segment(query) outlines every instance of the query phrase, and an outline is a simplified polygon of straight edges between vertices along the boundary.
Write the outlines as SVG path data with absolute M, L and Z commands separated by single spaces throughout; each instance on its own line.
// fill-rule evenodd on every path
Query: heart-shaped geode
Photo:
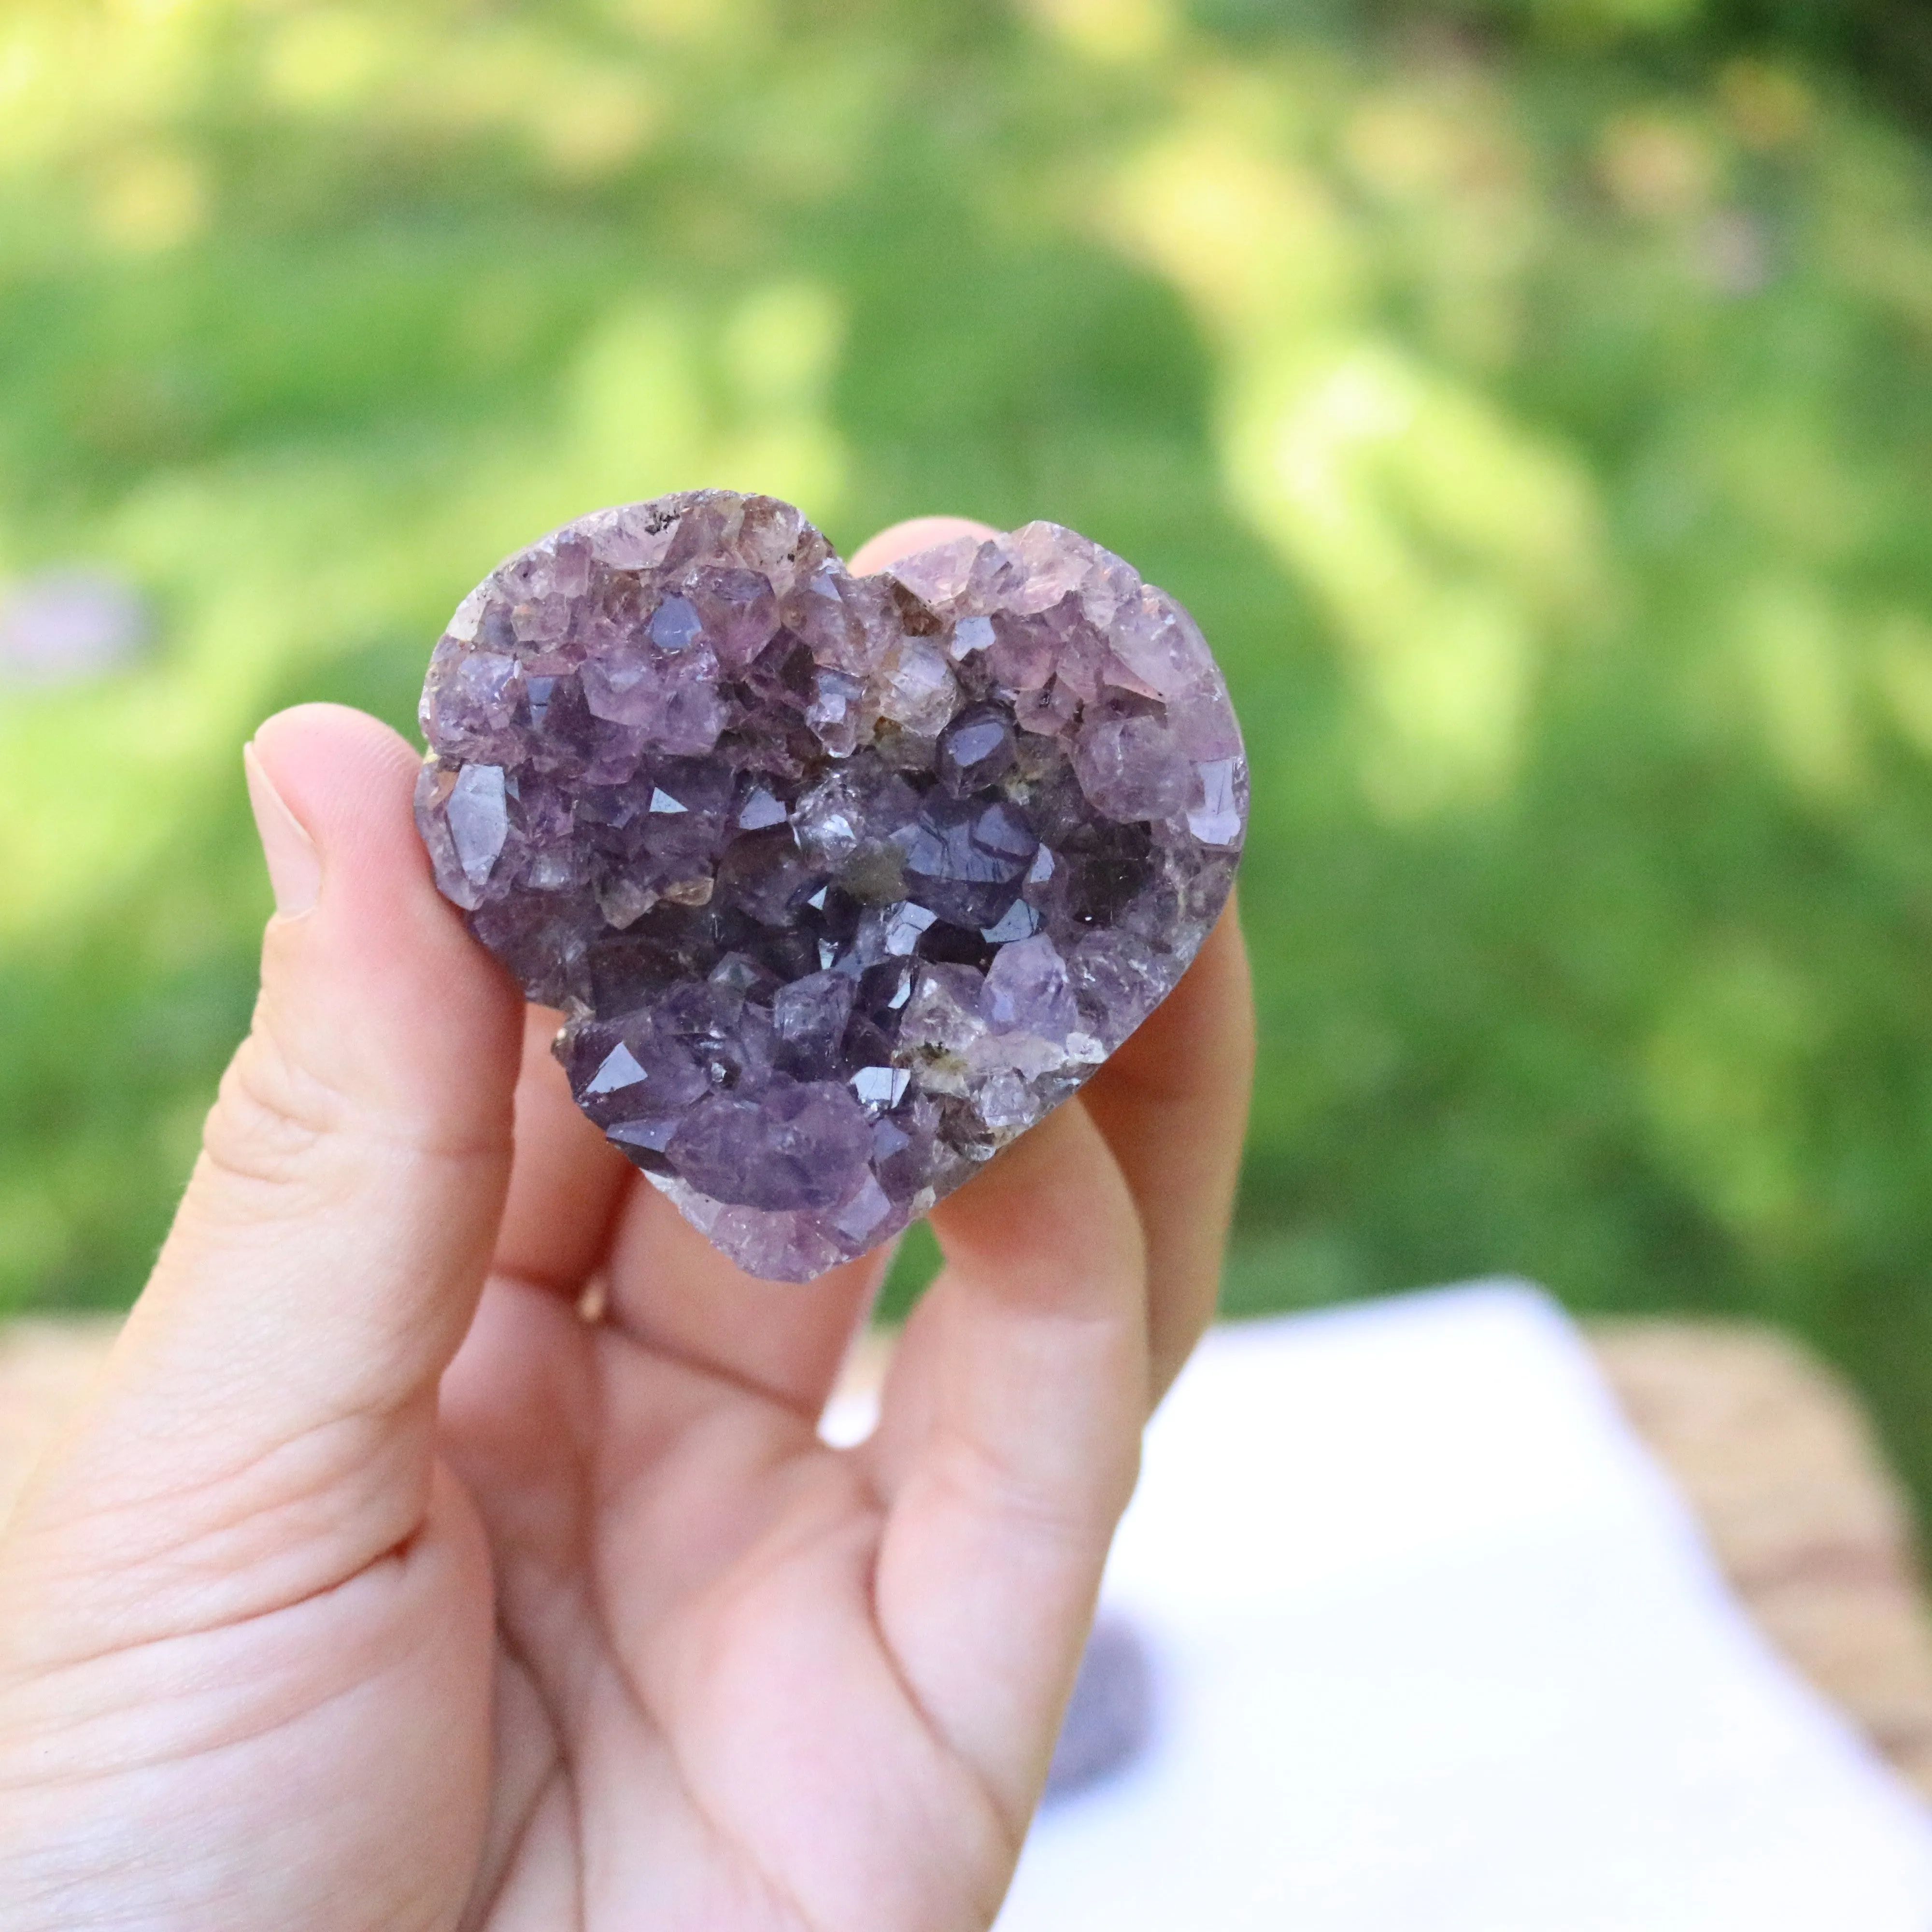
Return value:
M 1187 614 L 1107 550 L 1044 521 L 984 542 L 963 538 L 855 579 L 800 511 L 772 498 L 704 490 L 586 515 L 512 557 L 464 601 L 432 656 L 420 716 L 430 750 L 416 805 L 439 886 L 531 998 L 564 1010 L 556 1049 L 582 1109 L 718 1247 L 754 1275 L 803 1281 L 891 1238 L 1079 1086 L 1179 980 L 1227 898 L 1246 820 L 1246 765 L 1223 679 Z

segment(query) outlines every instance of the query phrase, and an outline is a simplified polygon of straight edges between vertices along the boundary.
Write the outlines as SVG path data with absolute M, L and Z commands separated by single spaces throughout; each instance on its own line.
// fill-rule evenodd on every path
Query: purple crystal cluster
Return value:
M 589 514 L 514 556 L 464 600 L 433 655 L 420 714 L 429 748 L 416 810 L 440 887 L 533 1000 L 564 1010 L 556 1051 L 586 1114 L 730 1258 L 756 1276 L 803 1281 L 890 1238 L 1076 1088 L 1175 985 L 1228 896 L 1246 816 L 1246 766 L 1223 680 L 1186 612 L 1097 544 L 1043 521 L 986 542 L 961 538 L 856 579 L 798 510 L 771 498 L 706 490 Z

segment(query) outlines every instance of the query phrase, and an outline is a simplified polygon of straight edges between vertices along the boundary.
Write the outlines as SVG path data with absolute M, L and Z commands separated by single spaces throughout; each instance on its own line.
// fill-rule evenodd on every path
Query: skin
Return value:
M 834 1932 L 946 1932 L 991 1923 L 1037 1798 L 1147 1418 L 1211 1312 L 1252 1059 L 1246 968 L 1232 907 L 1177 991 L 1089 1085 L 934 1213 L 946 1265 L 898 1342 L 875 1437 L 855 1450 L 823 1447 L 814 1424 L 886 1266 L 875 1255 L 800 1288 L 751 1280 L 704 1244 L 581 1118 L 546 1047 L 557 1016 L 530 1010 L 434 891 L 409 812 L 417 754 L 385 726 L 340 707 L 305 706 L 268 720 L 253 746 L 251 778 L 278 892 L 253 1029 L 226 1074 L 175 1228 L 100 1380 L 0 1537 L 0 1923 L 17 1932 L 112 1927 L 215 1932 L 817 1928 Z M 972 525 L 926 518 L 874 538 L 853 560 L 862 572 Z

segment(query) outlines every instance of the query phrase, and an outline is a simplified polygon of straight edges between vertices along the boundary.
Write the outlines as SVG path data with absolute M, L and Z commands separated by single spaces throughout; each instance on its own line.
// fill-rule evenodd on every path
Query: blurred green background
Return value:
M 1858 1376 L 1922 1498 L 1932 1498 L 1932 32 L 1920 5 L 1740 0 L 62 0 L 0 7 L 0 576 L 84 562 L 122 572 L 153 601 L 158 640 L 140 664 L 58 688 L 0 688 L 0 1310 L 124 1301 L 158 1241 L 220 1066 L 246 1022 L 266 891 L 242 801 L 238 746 L 268 710 L 314 696 L 361 703 L 406 727 L 427 648 L 460 595 L 506 550 L 590 506 L 704 483 L 767 490 L 800 502 L 841 544 L 923 511 L 1065 521 L 1115 548 L 1196 609 L 1231 674 L 1256 767 L 1246 910 L 1259 969 L 1264 1052 L 1230 1306 L 1298 1306 L 1485 1270 L 1532 1274 L 1580 1309 L 1746 1310 L 1796 1325 Z

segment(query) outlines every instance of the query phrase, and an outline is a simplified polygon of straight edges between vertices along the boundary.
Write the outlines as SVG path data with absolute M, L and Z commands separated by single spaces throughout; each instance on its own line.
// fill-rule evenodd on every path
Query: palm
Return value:
M 800 1409 L 642 1346 L 612 1326 L 586 1327 L 554 1295 L 502 1280 L 492 1285 L 458 1381 L 462 1390 L 450 1453 L 470 1476 L 494 1558 L 500 1640 L 494 1817 L 471 1922 L 502 1932 L 526 1925 L 772 1927 L 984 1924 L 1008 1876 L 1017 1836 L 971 1767 L 937 1744 L 882 1640 L 872 1588 L 885 1520 L 866 1455 L 825 1449 Z M 558 1396 L 568 1396 L 572 1426 L 560 1428 Z

